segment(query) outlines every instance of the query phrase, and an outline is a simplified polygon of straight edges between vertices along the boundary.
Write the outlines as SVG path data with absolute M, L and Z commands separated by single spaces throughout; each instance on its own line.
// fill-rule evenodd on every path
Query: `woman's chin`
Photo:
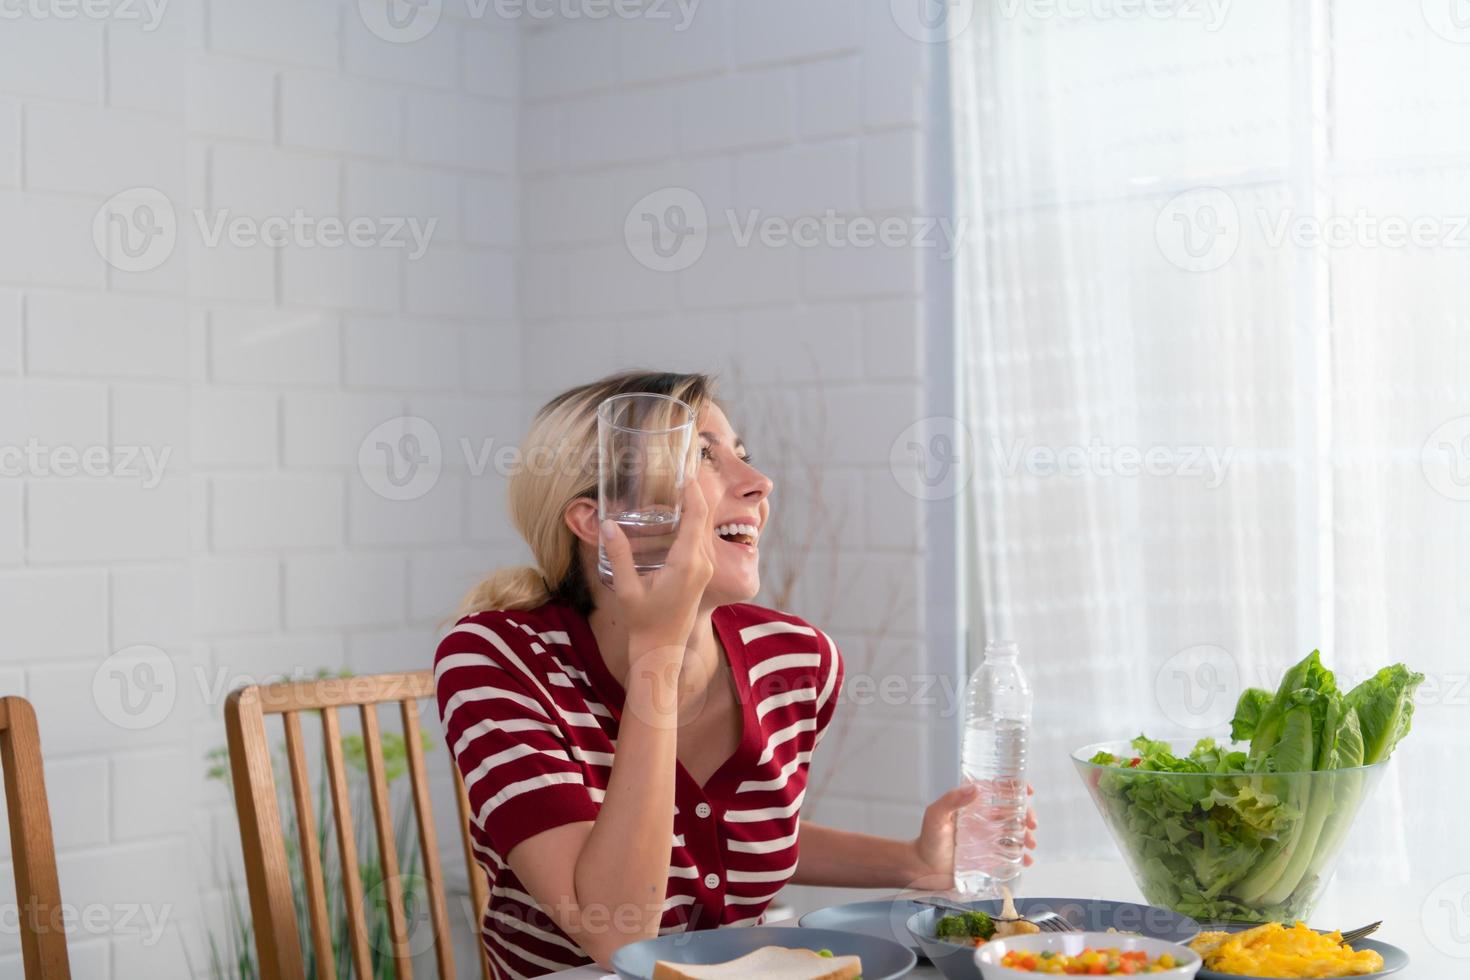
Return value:
M 759 594 L 760 584 L 758 575 L 735 574 L 722 574 L 720 569 L 716 569 L 715 573 L 705 591 L 707 597 L 714 600 L 711 605 L 718 606 L 751 601 Z

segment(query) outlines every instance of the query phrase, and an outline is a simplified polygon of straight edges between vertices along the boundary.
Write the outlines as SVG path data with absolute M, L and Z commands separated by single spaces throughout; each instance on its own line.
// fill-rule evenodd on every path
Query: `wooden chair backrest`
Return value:
M 455 980 L 449 922 L 420 733 L 418 700 L 434 696 L 433 672 L 332 678 L 246 687 L 232 693 L 226 704 L 226 730 L 261 980 L 306 980 L 265 716 L 282 714 L 292 797 L 295 806 L 307 910 L 318 980 L 337 980 L 322 862 L 310 790 L 300 715 L 307 712 L 321 715 L 324 757 L 348 923 L 348 957 L 358 980 L 372 980 L 371 955 L 342 745 L 339 709 L 356 707 L 359 712 L 373 819 L 386 896 L 389 941 L 397 980 L 414 980 L 377 711 L 379 704 L 400 704 L 407 764 L 440 980 Z M 489 898 L 484 875 L 474 859 L 469 828 L 469 803 L 457 767 L 453 767 L 457 790 L 462 841 L 473 903 L 481 915 Z M 477 923 L 475 931 L 482 978 L 489 980 L 490 973 Z
M 36 716 L 30 703 L 22 697 L 0 697 L 0 761 L 3 767 L 25 980 L 71 980 L 53 839 Z

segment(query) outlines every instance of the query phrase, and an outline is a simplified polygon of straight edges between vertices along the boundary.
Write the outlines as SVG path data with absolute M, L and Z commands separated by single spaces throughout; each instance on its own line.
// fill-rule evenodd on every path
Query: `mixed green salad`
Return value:
M 1287 672 L 1275 693 L 1253 688 L 1241 693 L 1232 722 L 1232 738 L 1249 748 L 1233 748 L 1202 738 L 1184 758 L 1173 753 L 1169 744 L 1142 736 L 1132 741 L 1133 757 L 1098 752 L 1090 762 L 1110 768 L 1092 770 L 1090 782 L 1094 797 L 1132 863 L 1147 900 L 1202 920 L 1292 921 L 1309 913 L 1361 802 L 1368 766 L 1384 761 L 1411 728 L 1414 693 L 1424 677 L 1399 664 L 1386 668 L 1344 694 L 1315 651 Z

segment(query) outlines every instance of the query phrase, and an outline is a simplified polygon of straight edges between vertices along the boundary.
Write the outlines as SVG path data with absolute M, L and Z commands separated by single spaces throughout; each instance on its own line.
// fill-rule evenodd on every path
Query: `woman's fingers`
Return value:
M 626 597 L 639 587 L 639 581 L 631 553 L 631 546 L 623 530 L 612 519 L 604 519 L 599 528 L 603 539 L 603 547 L 612 568 L 614 583 L 614 591 Z
M 680 521 L 680 526 L 669 554 L 669 560 L 682 560 L 694 552 L 708 547 L 708 540 L 713 534 L 713 517 L 697 480 L 691 478 L 686 484 L 682 495 Z
M 1025 825 L 1029 830 L 1033 830 L 1037 828 L 1037 823 L 1036 814 L 1034 808 L 1028 806 L 1026 816 L 1026 821 Z

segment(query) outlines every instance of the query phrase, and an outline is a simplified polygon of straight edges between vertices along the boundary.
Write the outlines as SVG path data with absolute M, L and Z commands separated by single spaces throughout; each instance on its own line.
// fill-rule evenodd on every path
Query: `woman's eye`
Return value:
M 745 465 L 753 465 L 753 455 L 749 453 L 745 453 L 739 457 Z
M 712 449 L 708 446 L 702 446 L 700 450 L 701 460 L 709 460 L 713 458 Z

